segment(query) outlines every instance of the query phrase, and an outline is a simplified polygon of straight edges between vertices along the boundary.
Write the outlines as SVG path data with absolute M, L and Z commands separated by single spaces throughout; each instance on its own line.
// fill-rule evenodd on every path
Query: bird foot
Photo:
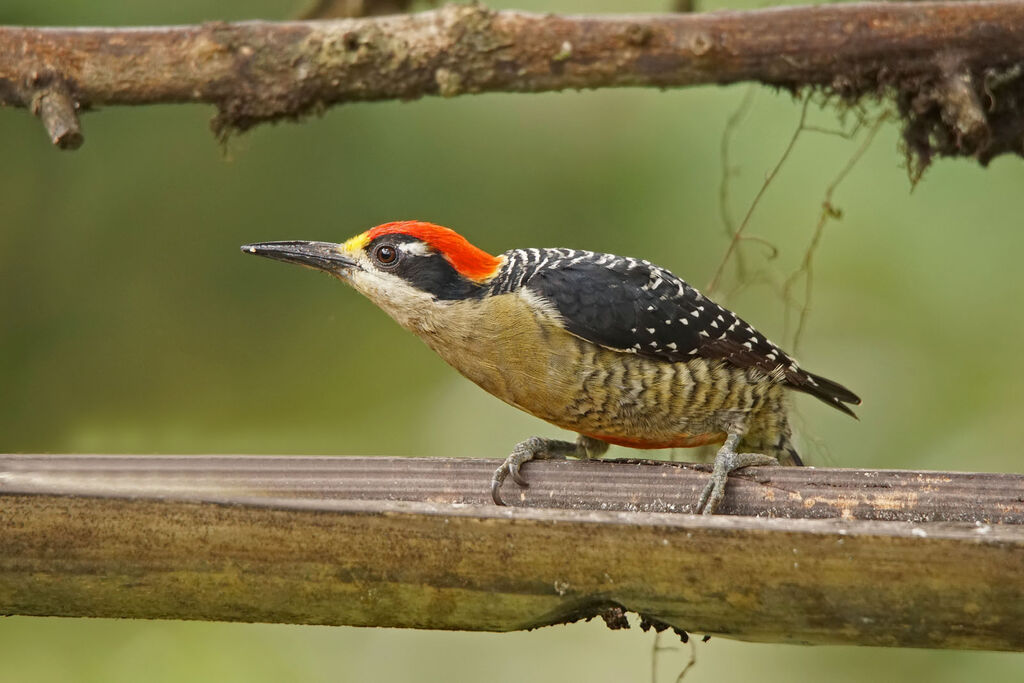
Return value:
M 714 467 L 709 481 L 702 492 L 696 507 L 697 514 L 712 515 L 724 497 L 729 474 L 738 469 L 751 466 L 779 466 L 779 461 L 775 457 L 754 453 L 735 453 L 735 446 L 739 439 L 738 435 L 733 434 L 728 437 L 725 443 L 717 454 L 714 463 Z
M 500 496 L 500 489 L 506 478 L 511 477 L 515 483 L 524 488 L 530 486 L 521 475 L 521 467 L 527 462 L 537 459 L 565 459 L 568 450 L 575 451 L 576 445 L 572 443 L 547 439 L 535 436 L 517 444 L 511 453 L 494 473 L 491 483 L 491 496 L 494 503 L 500 506 L 505 505 Z
M 516 445 L 512 452 L 495 472 L 491 482 L 491 497 L 496 505 L 504 505 L 500 495 L 501 486 L 509 476 L 515 483 L 524 488 L 529 486 L 521 474 L 521 467 L 528 461 L 542 459 L 564 459 L 569 456 L 578 457 L 600 457 L 607 449 L 607 444 L 582 435 L 576 442 L 570 442 L 536 437 L 532 437 Z

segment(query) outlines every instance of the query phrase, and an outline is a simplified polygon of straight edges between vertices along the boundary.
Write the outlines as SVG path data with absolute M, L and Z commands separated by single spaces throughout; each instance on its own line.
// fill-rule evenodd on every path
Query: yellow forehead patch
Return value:
M 369 241 L 369 231 L 366 231 L 349 239 L 342 244 L 343 250 L 350 252 L 361 252 Z

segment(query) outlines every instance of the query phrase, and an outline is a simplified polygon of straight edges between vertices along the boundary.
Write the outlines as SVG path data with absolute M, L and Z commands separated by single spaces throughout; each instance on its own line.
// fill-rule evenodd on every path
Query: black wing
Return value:
M 860 404 L 860 398 L 840 385 L 803 370 L 791 357 L 738 316 L 709 299 L 675 275 L 646 261 L 576 251 L 562 258 L 566 250 L 549 250 L 561 257 L 548 259 L 550 265 L 539 267 L 525 279 L 524 287 L 553 304 L 571 333 L 607 348 L 677 362 L 701 358 L 724 361 L 741 368 L 756 368 L 767 373 L 780 373 L 787 385 L 810 394 L 846 413 L 854 414 L 844 403 Z

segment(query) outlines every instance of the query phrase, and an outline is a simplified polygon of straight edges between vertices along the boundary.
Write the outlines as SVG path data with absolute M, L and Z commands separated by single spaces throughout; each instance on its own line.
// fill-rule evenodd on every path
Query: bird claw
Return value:
M 714 472 L 709 481 L 702 491 L 695 509 L 695 514 L 712 514 L 724 496 L 725 481 L 715 477 Z
M 751 466 L 779 466 L 779 461 L 775 457 L 754 453 L 737 453 L 724 447 L 716 456 L 710 479 L 702 491 L 695 509 L 696 514 L 709 515 L 713 514 L 724 497 L 729 474 L 738 469 Z
M 530 484 L 525 480 L 520 471 L 523 464 L 543 454 L 546 449 L 546 442 L 538 437 L 533 437 L 516 445 L 512 452 L 495 472 L 491 482 L 491 494 L 493 502 L 497 505 L 501 506 L 505 505 L 500 496 L 500 489 L 505 479 L 511 476 L 512 480 L 521 487 L 527 488 Z
M 509 474 L 515 483 L 522 487 L 528 487 L 529 483 L 525 480 L 521 474 L 520 469 L 523 463 L 532 458 L 517 458 L 514 454 L 509 456 L 506 462 L 508 464 Z
M 529 459 L 514 459 L 514 454 L 509 456 L 505 461 L 495 472 L 492 478 L 490 487 L 492 500 L 497 506 L 505 506 L 504 502 L 501 498 L 500 490 L 503 483 L 510 475 L 515 483 L 524 488 L 529 486 L 529 483 L 521 476 L 520 471 L 521 464 Z
M 515 483 L 524 488 L 530 485 L 524 480 L 519 471 L 521 464 L 513 460 L 513 456 L 510 455 L 502 465 L 497 469 L 492 477 L 490 489 L 492 500 L 497 506 L 504 506 L 505 504 L 501 498 L 500 491 L 501 487 L 504 482 L 510 475 Z
M 578 446 L 574 443 L 551 440 L 538 437 L 531 437 L 515 446 L 512 452 L 495 472 L 491 482 L 491 496 L 494 503 L 500 506 L 505 505 L 500 496 L 500 490 L 504 481 L 509 477 L 521 487 L 526 488 L 530 485 L 522 475 L 521 469 L 524 464 L 535 459 L 560 459 L 565 458 L 567 454 L 574 453 L 578 450 Z
M 503 463 L 503 465 L 496 470 L 492 478 L 490 489 L 492 500 L 497 506 L 505 506 L 505 504 L 501 498 L 500 493 L 501 486 L 508 474 L 507 463 Z

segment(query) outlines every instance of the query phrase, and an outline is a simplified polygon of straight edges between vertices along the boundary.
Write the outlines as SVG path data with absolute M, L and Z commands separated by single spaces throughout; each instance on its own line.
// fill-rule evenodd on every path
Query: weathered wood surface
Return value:
M 372 458 L 97 456 L 0 456 L 0 613 L 259 621 L 507 631 L 563 622 L 621 607 L 680 629 L 760 641 L 1024 650 L 1024 477 L 1013 475 L 767 468 L 733 479 L 723 512 L 755 511 L 764 516 L 698 516 L 649 510 L 686 510 L 708 476 L 694 468 L 652 464 L 566 462 L 532 463 L 523 470 L 533 484 L 520 499 L 514 486 L 506 488 L 507 509 L 487 504 L 487 481 L 497 461 Z
M 460 458 L 433 459 L 384 457 L 0 455 L 0 493 L 25 493 L 157 497 L 231 503 L 249 499 L 300 498 L 431 502 L 466 505 L 490 505 L 489 481 L 500 460 Z M 940 521 L 1024 524 L 1024 476 L 1011 474 L 780 467 L 747 469 L 731 478 L 726 497 L 718 511 L 722 514 L 801 518 L 845 518 L 869 520 L 929 522 Z M 532 485 L 524 490 L 509 480 L 502 489 L 503 499 L 512 506 L 646 512 L 690 512 L 707 480 L 709 466 L 641 460 L 605 460 L 601 461 L 544 461 L 528 463 L 523 472 Z

